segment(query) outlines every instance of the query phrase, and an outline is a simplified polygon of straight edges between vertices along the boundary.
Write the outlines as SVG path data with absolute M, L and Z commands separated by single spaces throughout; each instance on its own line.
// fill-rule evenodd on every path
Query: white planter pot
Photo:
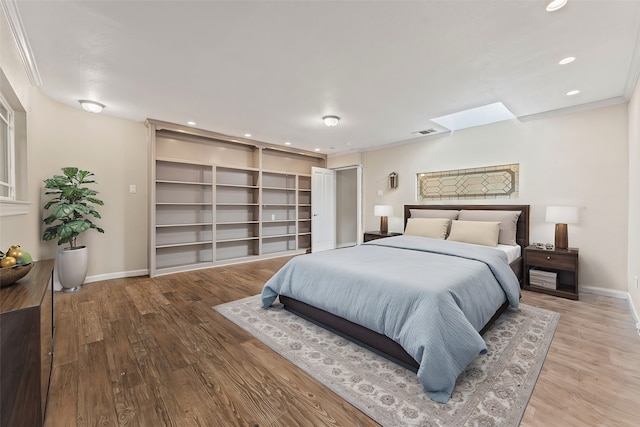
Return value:
M 64 292 L 76 292 L 85 280 L 88 268 L 88 250 L 85 245 L 75 248 L 63 248 L 59 250 L 57 260 L 58 276 Z

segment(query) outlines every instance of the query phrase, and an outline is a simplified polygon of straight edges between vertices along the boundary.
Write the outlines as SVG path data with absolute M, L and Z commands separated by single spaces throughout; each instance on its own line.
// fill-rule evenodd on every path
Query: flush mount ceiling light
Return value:
M 322 117 L 322 119 L 325 125 L 329 127 L 333 127 L 337 125 L 340 120 L 340 117 L 332 115 L 329 115 Z
M 430 119 L 430 120 L 447 129 L 453 131 L 494 123 L 515 118 L 515 115 L 506 108 L 502 102 L 498 102 L 478 107 L 477 107 L 451 114 Z
M 567 4 L 567 0 L 553 0 L 547 5 L 546 10 L 546 11 L 551 12 L 559 10 Z
M 79 102 L 84 110 L 89 112 L 96 113 L 100 113 L 105 107 L 106 106 L 102 104 L 94 101 L 86 100 L 79 100 Z

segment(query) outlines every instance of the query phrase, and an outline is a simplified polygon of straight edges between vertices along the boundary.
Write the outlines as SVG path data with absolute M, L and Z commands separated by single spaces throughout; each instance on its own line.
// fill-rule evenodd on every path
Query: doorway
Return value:
M 362 243 L 362 166 L 358 165 L 332 169 L 312 168 L 312 251 L 317 252 L 330 249 L 352 246 Z

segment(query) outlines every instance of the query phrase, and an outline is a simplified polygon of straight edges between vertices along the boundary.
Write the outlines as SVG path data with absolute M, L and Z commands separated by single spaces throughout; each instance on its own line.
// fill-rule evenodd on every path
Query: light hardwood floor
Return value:
M 45 427 L 96 426 L 377 426 L 372 420 L 213 310 L 212 306 L 259 293 L 263 284 L 289 258 L 280 258 L 258 262 L 178 274 L 151 279 L 146 277 L 113 280 L 88 284 L 75 294 L 55 293 L 55 355 Z M 626 301 L 583 294 L 579 302 L 524 291 L 522 302 L 560 312 L 560 323 L 521 426 L 640 426 L 640 339 Z

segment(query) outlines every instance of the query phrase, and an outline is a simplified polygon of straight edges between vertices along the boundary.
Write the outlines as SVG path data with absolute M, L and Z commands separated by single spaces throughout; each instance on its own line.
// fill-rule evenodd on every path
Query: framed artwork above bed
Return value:
M 519 195 L 519 164 L 503 165 L 442 171 L 417 173 L 418 200 L 460 200 L 483 199 L 516 199 Z

